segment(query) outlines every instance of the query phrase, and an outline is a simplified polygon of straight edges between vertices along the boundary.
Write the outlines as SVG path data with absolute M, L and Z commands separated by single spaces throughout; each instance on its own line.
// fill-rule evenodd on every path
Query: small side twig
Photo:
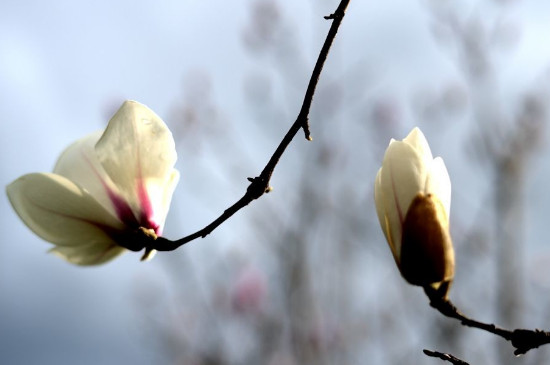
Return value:
M 146 250 L 171 251 L 185 244 L 198 238 L 204 238 L 237 212 L 272 189 L 269 184 L 272 175 L 281 157 L 300 129 L 303 129 L 306 140 L 312 140 L 309 125 L 309 114 L 318 81 L 324 65 L 345 13 L 350 0 L 342 0 L 334 13 L 324 18 L 333 20 L 311 75 L 301 108 L 296 119 L 259 175 L 253 178 L 247 178 L 250 183 L 245 193 L 239 200 L 224 211 L 219 217 L 199 231 L 177 240 L 172 241 L 163 237 L 152 238 L 144 236 L 134 240 L 127 240 L 121 243 L 124 247 L 133 251 L 139 251 L 146 247 Z
M 432 357 L 439 358 L 445 361 L 447 361 L 455 365 L 468 365 L 470 364 L 452 355 L 447 353 L 443 353 L 436 351 L 429 351 L 431 350 L 424 349 L 423 351 L 426 356 Z
M 509 330 L 499 327 L 494 324 L 488 324 L 467 317 L 458 310 L 449 299 L 437 295 L 428 288 L 424 289 L 430 300 L 430 305 L 445 316 L 459 320 L 462 325 L 483 330 L 501 337 L 510 342 L 515 349 L 514 355 L 519 356 L 524 354 L 530 350 L 537 348 L 545 344 L 550 343 L 550 332 L 543 331 L 538 329 L 533 330 L 525 329 L 521 329 Z

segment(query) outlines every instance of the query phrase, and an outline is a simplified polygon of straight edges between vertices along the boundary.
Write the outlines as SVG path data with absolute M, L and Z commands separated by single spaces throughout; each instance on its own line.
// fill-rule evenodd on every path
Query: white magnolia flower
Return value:
M 145 106 L 133 101 L 126 101 L 112 118 L 104 132 L 95 133 L 75 142 L 62 153 L 52 173 L 33 173 L 25 175 L 8 185 L 7 192 L 10 202 L 19 216 L 34 233 L 55 245 L 51 252 L 74 264 L 89 265 L 104 263 L 125 251 L 122 246 L 131 247 L 131 241 L 139 229 L 154 237 L 161 234 L 174 189 L 179 179 L 179 173 L 173 167 L 177 158 L 172 134 L 162 120 L 152 111 Z M 152 254 L 151 250 L 146 250 L 146 257 Z
M 385 154 L 382 166 L 378 172 L 375 183 L 375 203 L 381 226 L 391 249 L 394 258 L 403 276 L 409 283 L 425 287 L 430 286 L 437 290 L 441 285 L 444 296 L 454 276 L 454 252 L 449 231 L 449 217 L 451 197 L 451 183 L 443 160 L 439 157 L 433 158 L 429 145 L 420 129 L 414 128 L 403 141 L 391 140 Z

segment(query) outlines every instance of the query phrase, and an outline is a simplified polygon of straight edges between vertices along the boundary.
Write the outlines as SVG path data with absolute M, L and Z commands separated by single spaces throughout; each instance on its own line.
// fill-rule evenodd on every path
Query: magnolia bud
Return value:
M 375 202 L 380 223 L 402 276 L 411 284 L 434 290 L 441 296 L 446 296 L 449 287 L 454 275 L 454 252 L 449 230 L 449 218 L 451 189 L 449 176 L 441 158 L 433 158 L 428 143 L 420 130 L 416 128 L 402 141 L 392 140 L 386 151 L 382 166 L 377 175 L 375 185 Z

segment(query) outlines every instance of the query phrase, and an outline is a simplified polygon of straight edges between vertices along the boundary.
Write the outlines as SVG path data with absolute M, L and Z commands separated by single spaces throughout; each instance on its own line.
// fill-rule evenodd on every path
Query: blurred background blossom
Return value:
M 373 181 L 390 138 L 402 139 L 414 125 L 421 126 L 435 154 L 444 157 L 453 185 L 451 224 L 457 256 L 456 280 L 450 297 L 466 314 L 510 327 L 550 328 L 548 305 L 550 247 L 545 239 L 550 195 L 546 194 L 550 173 L 547 124 L 550 87 L 550 3 L 542 0 L 416 1 L 351 2 L 320 82 L 311 114 L 312 143 L 298 135 L 276 169 L 272 182 L 274 190 L 237 214 L 204 240 L 194 241 L 172 253 L 159 253 L 151 263 L 141 263 L 135 253 L 98 268 L 76 268 L 44 253 L 50 245 L 37 239 L 17 218 L 4 195 L 0 196 L 2 234 L 0 264 L 0 363 L 13 364 L 347 364 L 435 363 L 422 354 L 423 347 L 450 352 L 474 364 L 539 364 L 550 358 L 550 350 L 544 347 L 515 360 L 511 347 L 490 335 L 461 327 L 430 309 L 422 291 L 405 283 L 399 276 L 378 224 L 373 202 Z M 127 1 L 86 3 L 56 0 L 48 1 L 5 1 L 0 6 L 0 116 L 4 133 L 0 137 L 0 181 L 4 186 L 24 173 L 51 170 L 60 152 L 73 140 L 103 127 L 124 98 L 144 102 L 165 120 L 175 135 L 182 177 L 166 224 L 165 235 L 175 239 L 202 228 L 244 193 L 248 177 L 257 175 L 298 113 L 312 68 L 330 24 L 321 17 L 335 11 L 337 0 L 283 2 L 279 0 L 223 1 Z

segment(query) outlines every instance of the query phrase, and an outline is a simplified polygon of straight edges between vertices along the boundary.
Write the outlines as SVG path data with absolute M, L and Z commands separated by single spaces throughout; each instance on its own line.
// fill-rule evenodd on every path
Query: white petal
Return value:
M 436 157 L 432 163 L 426 181 L 425 193 L 430 193 L 437 197 L 442 204 L 447 214 L 447 219 L 449 219 L 451 200 L 451 182 L 445 165 L 441 157 Z
M 162 223 L 159 228 L 157 232 L 158 236 L 162 234 L 163 227 L 166 216 L 170 207 L 171 202 L 173 193 L 179 181 L 180 174 L 177 170 L 173 169 L 169 179 L 166 183 L 161 189 L 162 195 L 158 200 L 156 199 L 152 201 L 160 203 L 159 204 L 155 211 L 158 212 L 159 219 L 161 219 Z
M 401 248 L 402 225 L 409 206 L 418 192 L 424 191 L 427 173 L 427 167 L 425 163 L 425 155 L 421 155 L 422 150 L 414 148 L 411 144 L 400 141 L 394 141 L 388 146 L 383 160 L 380 183 L 387 221 L 390 229 L 387 233 L 391 238 L 390 243 L 398 258 Z
M 123 248 L 119 247 L 109 234 L 119 232 L 125 228 L 123 224 L 110 214 L 88 193 L 80 187 L 64 177 L 55 174 L 36 173 L 23 176 L 6 187 L 9 200 L 19 216 L 30 229 L 44 239 L 60 247 L 53 249 L 62 252 L 71 252 L 70 256 L 65 253 L 64 258 L 71 262 L 79 264 L 98 264 L 123 252 Z
M 383 190 L 381 180 L 382 172 L 381 174 L 382 169 L 379 169 L 375 181 L 374 193 L 375 195 L 375 202 L 377 213 L 379 219 L 380 225 L 396 261 L 399 261 L 399 251 L 397 251 L 391 232 L 390 223 L 386 213 L 386 208 L 385 199 L 383 195 Z
M 117 216 L 116 210 L 112 200 L 109 195 L 109 190 L 116 195 L 118 190 L 105 171 L 97 158 L 95 150 L 95 145 L 101 136 L 103 132 L 97 132 L 77 141 L 64 150 L 57 162 L 53 172 L 60 175 L 64 176 L 84 189 L 96 200 L 114 216 Z
M 417 126 L 411 130 L 408 136 L 403 139 L 403 143 L 404 142 L 408 144 L 415 149 L 425 162 L 425 163 L 429 163 L 433 158 L 429 145 L 424 135 L 421 130 Z
M 175 144 L 171 133 L 162 120 L 152 111 L 145 106 L 133 101 L 126 101 L 112 118 L 107 128 L 95 147 L 96 153 L 99 161 L 125 200 L 131 207 L 140 223 L 147 228 L 155 228 L 163 225 L 165 210 L 163 206 L 163 201 L 157 198 L 164 196 L 163 188 L 171 184 L 176 159 Z

